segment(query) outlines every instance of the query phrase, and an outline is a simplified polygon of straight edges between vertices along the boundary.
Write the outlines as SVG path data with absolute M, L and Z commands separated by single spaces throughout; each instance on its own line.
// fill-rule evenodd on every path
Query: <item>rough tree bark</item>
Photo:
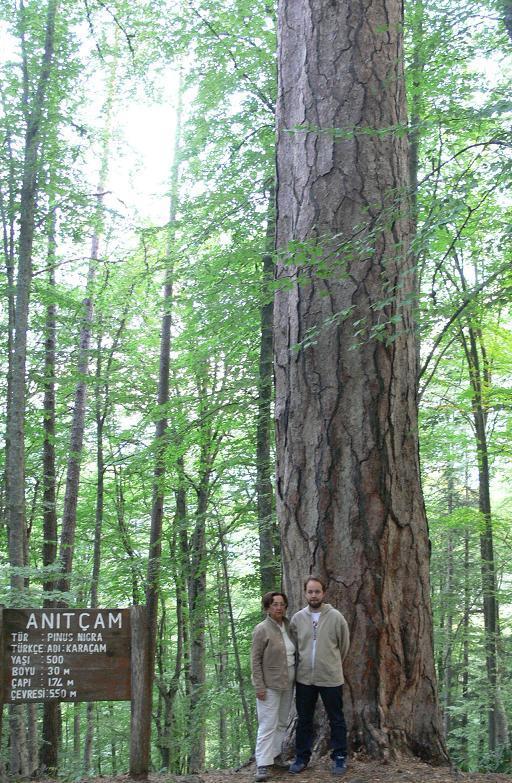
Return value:
M 294 610 L 302 604 L 302 576 L 314 571 L 326 577 L 331 602 L 345 612 L 353 639 L 346 666 L 345 702 L 350 746 L 383 756 L 395 751 L 412 752 L 431 761 L 446 761 L 439 714 L 432 642 L 432 623 L 429 592 L 429 543 L 419 476 L 414 325 L 411 310 L 415 287 L 413 263 L 408 252 L 410 225 L 405 101 L 402 56 L 402 8 L 399 0 L 377 0 L 368 7 L 359 0 L 280 0 L 279 11 L 277 139 L 277 277 L 282 283 L 275 300 L 275 355 L 277 447 L 277 508 L 281 526 L 285 588 Z

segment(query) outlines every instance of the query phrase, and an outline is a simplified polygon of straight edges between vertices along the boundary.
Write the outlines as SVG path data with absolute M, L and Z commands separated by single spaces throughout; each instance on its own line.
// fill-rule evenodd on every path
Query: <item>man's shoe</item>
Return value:
M 346 773 L 347 769 L 346 757 L 342 755 L 339 755 L 333 758 L 331 769 L 332 774 L 338 776 L 344 775 Z
M 274 758 L 273 762 L 273 766 L 280 769 L 287 770 L 290 768 L 290 763 L 284 760 L 282 754 L 280 754 Z
M 258 766 L 256 772 L 255 779 L 256 783 L 261 783 L 269 779 L 269 771 L 267 766 Z
M 308 762 L 300 758 L 296 758 L 294 762 L 290 766 L 288 770 L 291 774 L 298 774 L 304 770 L 307 766 Z

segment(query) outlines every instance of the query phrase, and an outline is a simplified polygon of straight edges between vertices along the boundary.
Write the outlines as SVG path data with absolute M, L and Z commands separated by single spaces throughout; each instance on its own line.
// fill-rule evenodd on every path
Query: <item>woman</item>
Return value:
M 288 603 L 286 595 L 281 592 L 268 592 L 263 596 L 262 603 L 267 615 L 266 619 L 257 625 L 253 632 L 251 661 L 252 665 L 252 681 L 256 691 L 257 705 L 258 729 L 255 753 L 257 770 L 255 780 L 259 782 L 267 780 L 269 776 L 268 767 L 272 765 L 287 769 L 289 765 L 283 762 L 281 755 L 281 746 L 287 726 L 289 713 L 292 700 L 295 670 L 295 646 L 288 632 L 289 622 L 285 616 Z

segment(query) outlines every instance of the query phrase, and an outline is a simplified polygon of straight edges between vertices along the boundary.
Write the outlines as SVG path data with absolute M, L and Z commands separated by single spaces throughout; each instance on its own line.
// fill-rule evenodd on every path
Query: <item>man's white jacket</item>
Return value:
M 297 682 L 307 685 L 314 685 L 322 687 L 335 687 L 344 684 L 343 663 L 348 651 L 350 642 L 348 625 L 342 614 L 328 603 L 323 603 L 320 609 L 320 615 L 316 631 L 316 647 L 313 663 L 313 620 L 310 608 L 306 607 L 293 615 L 290 625 L 290 630 L 296 643 L 298 654 Z

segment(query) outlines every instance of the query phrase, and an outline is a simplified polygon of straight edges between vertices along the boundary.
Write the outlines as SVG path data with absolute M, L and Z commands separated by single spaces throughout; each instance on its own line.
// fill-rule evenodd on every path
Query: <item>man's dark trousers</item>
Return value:
M 313 721 L 315 706 L 319 694 L 323 702 L 329 720 L 331 731 L 331 739 L 330 743 L 332 759 L 340 755 L 347 756 L 346 726 L 343 711 L 342 686 L 330 687 L 307 685 L 296 682 L 296 704 L 298 719 L 296 733 L 296 756 L 307 763 L 310 757 L 313 740 Z

